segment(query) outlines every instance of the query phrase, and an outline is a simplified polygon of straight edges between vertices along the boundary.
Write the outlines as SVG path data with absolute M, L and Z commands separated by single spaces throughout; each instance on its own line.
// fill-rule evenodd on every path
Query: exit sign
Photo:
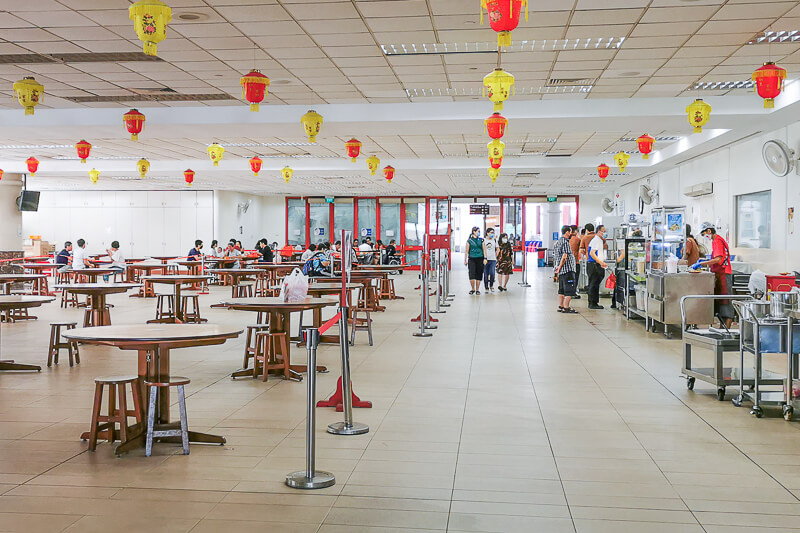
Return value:
M 552 202 L 557 202 L 558 198 L 557 196 L 548 196 L 547 198 L 547 202 L 554 203 Z
M 325 197 L 325 201 L 330 204 L 334 203 L 334 197 Z

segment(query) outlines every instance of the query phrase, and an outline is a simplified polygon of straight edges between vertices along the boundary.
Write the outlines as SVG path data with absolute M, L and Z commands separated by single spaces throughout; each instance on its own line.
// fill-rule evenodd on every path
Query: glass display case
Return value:
M 646 240 L 643 238 L 625 238 L 624 245 L 625 254 L 623 264 L 623 268 L 628 272 L 630 276 L 641 281 L 645 280 L 648 269 L 648 257 L 646 245 Z
M 672 256 L 681 259 L 686 240 L 685 225 L 685 206 L 667 206 L 652 209 L 652 226 L 653 230 L 650 243 L 651 263 L 651 269 L 662 272 L 668 272 L 668 261 Z

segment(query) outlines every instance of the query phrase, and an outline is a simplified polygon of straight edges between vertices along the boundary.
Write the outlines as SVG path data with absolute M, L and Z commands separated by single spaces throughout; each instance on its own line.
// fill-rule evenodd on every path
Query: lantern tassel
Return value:
M 483 24 L 483 20 L 484 10 L 487 9 L 487 0 L 481 0 L 480 20 L 480 24 L 482 25 Z
M 498 103 L 494 103 L 493 110 L 493 111 L 498 112 L 503 110 L 503 103 L 501 102 L 496 102 Z
M 259 103 L 251 103 L 250 106 L 250 111 L 253 112 L 258 112 L 259 110 Z
M 511 46 L 512 43 L 511 32 L 507 31 L 498 32 L 498 47 L 504 47 Z
M 32 107 L 25 107 L 25 115 L 34 115 L 34 108 Z
M 694 129 L 694 133 L 702 133 L 702 126 L 695 126 Z
M 352 163 L 356 163 L 357 162 L 357 158 L 353 157 L 350 159 Z
M 525 20 L 527 23 L 528 19 L 528 4 L 527 0 L 523 0 L 523 5 L 525 9 Z
M 649 154 L 643 154 L 643 158 L 644 160 L 648 160 L 649 158 Z
M 157 56 L 157 47 L 156 43 L 145 41 L 143 47 L 143 51 L 145 55 L 152 56 Z
M 767 98 L 765 99 L 764 100 L 764 109 L 773 109 L 774 107 L 774 99 L 772 98 Z
M 133 133 L 132 135 L 131 133 L 131 140 L 136 141 L 138 140 L 138 134 Z

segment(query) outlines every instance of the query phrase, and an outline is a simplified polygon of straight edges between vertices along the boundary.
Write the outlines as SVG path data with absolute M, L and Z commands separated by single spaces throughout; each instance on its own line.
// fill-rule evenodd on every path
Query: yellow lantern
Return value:
M 323 117 L 319 114 L 312 110 L 311 110 L 302 116 L 301 122 L 304 127 L 305 132 L 308 137 L 310 143 L 316 143 L 316 137 L 321 131 L 323 123 Z
M 629 158 L 630 160 L 630 155 L 622 151 L 621 151 L 614 156 L 615 164 L 619 167 L 620 171 L 624 173 L 628 164 Z
M 694 128 L 694 133 L 702 133 L 702 127 L 708 123 L 710 119 L 710 114 L 712 109 L 710 105 L 706 103 L 701 99 L 696 99 L 693 103 L 686 108 L 688 121 Z
M 214 143 L 207 148 L 207 152 L 209 156 L 213 163 L 213 166 L 218 166 L 220 161 L 223 157 L 225 150 L 225 148 L 218 144 Z
M 496 162 L 499 158 L 501 160 L 504 156 L 505 145 L 500 139 L 496 139 L 487 144 L 487 146 L 489 153 L 489 159 Z
M 88 172 L 88 174 L 92 183 L 96 185 L 100 175 L 100 172 L 94 168 Z
M 44 87 L 36 81 L 34 77 L 26 77 L 14 83 L 12 87 L 18 101 L 25 109 L 25 115 L 33 115 L 35 106 L 41 101 L 44 91 Z
M 147 171 L 148 173 L 150 166 L 150 162 L 143 158 L 137 162 L 137 170 L 139 171 L 140 175 L 141 178 L 145 178 L 146 176 Z
M 366 161 L 367 162 L 367 166 L 372 176 L 376 175 L 376 172 L 379 167 L 380 163 L 380 159 L 375 155 L 371 155 L 373 156 L 368 157 Z
M 484 96 L 487 96 L 494 104 L 494 111 L 498 112 L 503 110 L 503 103 L 513 93 L 515 80 L 513 75 L 505 71 L 501 68 L 496 68 L 493 72 L 485 76 L 483 81 L 484 85 Z
M 495 169 L 490 167 L 488 170 L 488 173 L 492 183 L 496 183 L 497 179 L 498 178 L 500 173 L 500 169 L 499 168 Z
M 281 170 L 281 175 L 286 183 L 289 183 L 290 179 L 291 179 L 293 174 L 293 171 L 288 165 Z
M 165 39 L 167 25 L 171 20 L 171 8 L 167 5 L 159 0 L 141 0 L 129 6 L 129 18 L 134 21 L 134 27 L 138 37 L 143 43 L 143 49 L 145 55 L 152 56 L 157 56 L 157 44 Z

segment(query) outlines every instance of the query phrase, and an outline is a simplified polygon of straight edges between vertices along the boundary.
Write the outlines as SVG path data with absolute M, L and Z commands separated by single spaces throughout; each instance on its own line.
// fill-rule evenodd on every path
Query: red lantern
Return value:
M 195 174 L 195 173 L 192 169 L 189 169 L 185 170 L 183 174 L 184 174 L 185 181 L 187 184 L 187 186 L 191 186 L 193 182 Z
M 609 175 L 610 167 L 604 163 L 601 163 L 597 168 L 598 175 L 603 183 Z
M 385 179 L 386 179 L 388 183 L 391 183 L 392 179 L 394 178 L 395 170 L 392 166 L 386 166 L 383 170 Z
M 360 150 L 362 146 L 361 142 L 354 138 L 352 138 L 346 142 L 347 155 L 351 158 L 351 162 L 353 163 L 357 162 L 357 159 L 360 153 Z
M 35 157 L 29 157 L 26 161 L 27 166 L 28 170 L 29 171 L 31 176 L 34 176 L 38 168 L 39 162 Z
M 495 112 L 493 115 L 485 120 L 487 132 L 490 138 L 495 139 L 499 139 L 503 137 L 508 123 L 508 120 L 502 116 L 499 112 Z
M 132 109 L 123 116 L 123 121 L 128 131 L 131 135 L 131 140 L 138 140 L 138 134 L 142 132 L 145 119 L 145 115 L 139 112 L 135 109 Z
M 4 172 L 1 168 L 0 171 L 0 180 L 2 180 L 2 175 L 3 177 Z
M 490 167 L 493 169 L 500 169 L 502 165 L 503 158 L 502 157 L 496 158 L 489 157 Z
M 81 161 L 81 163 L 86 163 L 86 159 L 89 157 L 92 146 L 91 144 L 84 140 L 80 140 L 75 146 L 77 154 Z
M 254 176 L 258 176 L 258 174 L 261 168 L 263 163 L 262 159 L 257 156 L 255 156 L 249 160 L 250 166 L 254 174 Z
M 489 21 L 491 26 L 494 31 L 498 32 L 498 47 L 509 46 L 512 44 L 511 31 L 517 28 L 519 21 L 522 7 L 525 6 L 525 19 L 528 20 L 527 4 L 527 0 L 481 0 L 481 24 L 483 21 L 483 9 L 487 10 Z
M 636 141 L 638 145 L 639 152 L 643 154 L 643 159 L 649 159 L 649 155 L 652 151 L 655 139 L 647 134 L 641 135 Z
M 787 75 L 786 70 L 778 66 L 773 62 L 767 62 L 753 73 L 752 80 L 756 82 L 757 90 L 760 97 L 764 98 L 764 108 L 769 109 L 774 108 L 774 100 L 781 92 L 783 88 L 783 82 Z
M 270 79 L 258 70 L 254 69 L 240 79 L 240 83 L 242 87 L 242 95 L 250 104 L 250 110 L 254 112 L 259 111 L 259 105 L 264 99 L 267 93 L 267 88 L 270 84 Z

